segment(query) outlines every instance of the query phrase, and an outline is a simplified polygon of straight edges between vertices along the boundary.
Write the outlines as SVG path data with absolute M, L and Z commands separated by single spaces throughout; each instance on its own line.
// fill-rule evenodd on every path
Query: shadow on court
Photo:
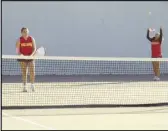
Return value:
M 144 82 L 148 82 L 153 81 L 153 75 L 85 75 L 65 76 L 47 75 L 43 76 L 36 76 L 36 82 L 120 82 L 133 82 L 137 81 Z M 2 83 L 21 83 L 21 76 L 2 76 Z M 161 75 L 161 81 L 168 81 L 168 74 L 164 74 L 166 75 Z

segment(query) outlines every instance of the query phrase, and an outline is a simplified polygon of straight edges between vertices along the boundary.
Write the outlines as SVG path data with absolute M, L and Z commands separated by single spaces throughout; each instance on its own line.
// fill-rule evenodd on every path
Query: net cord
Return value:
M 148 58 L 132 57 L 76 57 L 70 56 L 72 57 L 68 56 L 25 56 L 9 55 L 2 55 L 2 59 L 27 59 L 44 60 L 48 59 L 46 60 L 71 60 L 80 61 L 78 60 L 82 61 L 80 60 L 87 61 L 147 61 L 145 62 L 154 61 L 159 61 L 161 62 L 164 61 L 162 62 L 167 61 L 168 63 L 168 58 Z

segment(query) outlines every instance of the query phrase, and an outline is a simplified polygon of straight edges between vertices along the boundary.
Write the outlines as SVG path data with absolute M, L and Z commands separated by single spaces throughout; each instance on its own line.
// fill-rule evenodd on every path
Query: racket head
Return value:
M 150 31 L 149 35 L 151 38 L 155 36 L 156 34 L 156 30 L 151 28 L 149 28 L 149 33 Z
M 46 51 L 44 47 L 39 47 L 36 51 L 35 57 L 36 56 L 44 56 L 46 53 Z

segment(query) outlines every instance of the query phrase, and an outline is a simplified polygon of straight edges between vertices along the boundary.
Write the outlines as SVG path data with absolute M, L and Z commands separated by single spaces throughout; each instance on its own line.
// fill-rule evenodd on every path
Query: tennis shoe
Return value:
M 156 80 L 156 76 L 154 76 L 153 80 L 155 81 Z
M 35 87 L 32 83 L 31 88 L 33 92 L 35 91 Z
M 156 81 L 160 81 L 160 78 L 158 77 L 156 77 Z
M 23 91 L 23 92 L 27 92 L 27 90 L 24 86 Z
M 156 76 L 152 79 L 155 81 L 159 81 L 160 79 L 160 78 Z
M 27 92 L 26 85 L 27 84 L 23 84 L 23 92 Z

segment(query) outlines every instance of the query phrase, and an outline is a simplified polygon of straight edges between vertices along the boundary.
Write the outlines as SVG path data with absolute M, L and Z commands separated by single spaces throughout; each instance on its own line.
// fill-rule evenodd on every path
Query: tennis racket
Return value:
M 46 52 L 45 48 L 41 46 L 42 47 L 39 47 L 36 51 L 35 56 L 43 56 L 47 53 Z
M 153 38 L 155 36 L 156 32 L 156 30 L 151 28 L 149 28 L 149 34 L 150 38 Z

